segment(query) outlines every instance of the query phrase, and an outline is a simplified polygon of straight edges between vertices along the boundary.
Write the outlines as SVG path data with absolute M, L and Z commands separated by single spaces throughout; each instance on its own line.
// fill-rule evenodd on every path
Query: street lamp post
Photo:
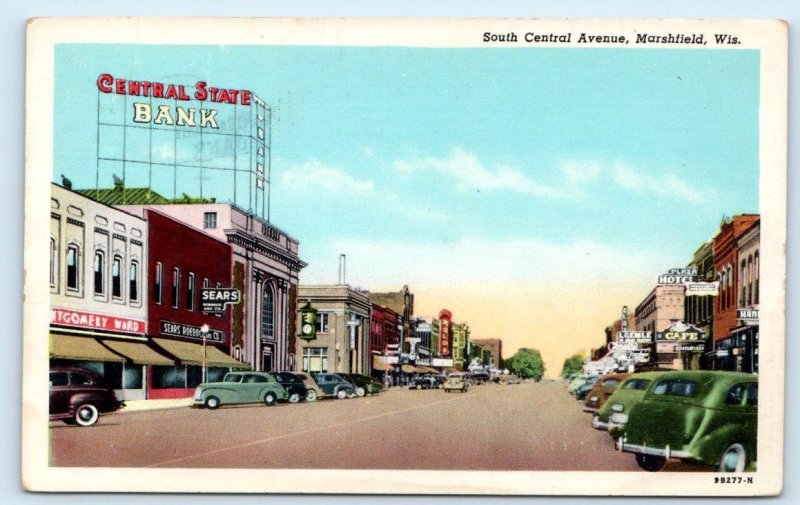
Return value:
M 203 324 L 200 329 L 202 338 L 202 369 L 201 382 L 205 383 L 207 380 L 207 359 L 206 346 L 207 336 L 209 332 L 209 324 Z

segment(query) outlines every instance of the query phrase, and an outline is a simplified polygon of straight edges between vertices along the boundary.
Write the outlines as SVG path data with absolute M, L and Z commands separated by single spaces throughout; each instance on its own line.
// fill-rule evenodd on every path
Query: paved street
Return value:
M 492 470 L 568 470 L 639 471 L 632 455 L 616 452 L 608 433 L 591 429 L 589 415 L 581 411 L 581 404 L 568 395 L 563 383 L 544 382 L 502 386 L 493 384 L 472 387 L 468 393 L 446 393 L 441 390 L 411 390 L 394 388 L 375 397 L 267 407 L 262 405 L 232 406 L 213 411 L 193 408 L 124 412 L 103 417 L 95 427 L 82 428 L 51 422 L 51 463 L 57 466 L 272 468 Z M 698 470 L 685 465 L 671 464 L 666 470 Z

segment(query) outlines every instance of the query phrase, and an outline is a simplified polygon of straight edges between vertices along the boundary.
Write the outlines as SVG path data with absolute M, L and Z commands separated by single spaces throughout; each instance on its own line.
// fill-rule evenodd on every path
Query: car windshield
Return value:
M 698 383 L 694 381 L 685 379 L 666 379 L 658 382 L 652 391 L 654 395 L 678 396 L 683 397 L 692 397 L 696 395 L 698 387 Z
M 602 385 L 605 387 L 615 387 L 620 383 L 619 379 L 613 378 L 615 379 L 608 379 L 604 381 L 603 381 Z
M 241 382 L 242 378 L 242 376 L 238 374 L 228 374 L 224 377 L 223 382 L 228 383 L 237 383 Z
M 645 390 L 647 388 L 651 381 L 646 379 L 630 379 L 623 384 L 623 389 L 641 390 Z

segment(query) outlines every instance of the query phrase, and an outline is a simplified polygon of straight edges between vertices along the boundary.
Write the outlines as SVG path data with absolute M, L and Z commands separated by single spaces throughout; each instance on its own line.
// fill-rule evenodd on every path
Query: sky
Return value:
M 347 254 L 347 283 L 371 291 L 398 290 L 407 283 L 415 296 L 417 316 L 434 315 L 446 307 L 457 321 L 470 323 L 473 338 L 502 338 L 506 357 L 522 346 L 541 349 L 550 376 L 558 373 L 564 358 L 604 343 L 604 328 L 618 318 L 622 304 L 634 308 L 654 286 L 656 277 L 669 268 L 688 265 L 694 251 L 717 232 L 723 215 L 758 212 L 758 142 L 759 52 L 750 50 L 518 48 L 291 47 L 219 46 L 97 45 L 59 45 L 56 51 L 54 181 L 66 174 L 77 188 L 94 187 L 97 149 L 97 77 L 105 72 L 122 78 L 194 85 L 199 79 L 223 87 L 251 90 L 272 107 L 271 222 L 300 241 L 300 257 L 310 265 L 300 275 L 301 284 L 337 283 L 339 254 Z M 224 200 L 231 196 L 207 183 L 205 195 Z

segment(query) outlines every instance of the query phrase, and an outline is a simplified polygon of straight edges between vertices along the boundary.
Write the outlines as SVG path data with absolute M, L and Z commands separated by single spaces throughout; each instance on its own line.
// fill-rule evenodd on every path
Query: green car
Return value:
M 618 438 L 624 431 L 631 408 L 642 399 L 646 390 L 652 383 L 653 379 L 659 376 L 663 372 L 643 372 L 634 374 L 625 380 L 606 401 L 593 418 L 592 426 L 596 429 L 608 430 L 612 438 Z
M 226 374 L 221 382 L 207 383 L 200 384 L 195 390 L 193 401 L 194 405 L 214 409 L 222 405 L 252 403 L 258 403 L 262 402 L 268 406 L 272 406 L 279 400 L 285 400 L 288 396 L 286 391 L 271 374 L 264 372 L 231 372 Z
M 660 471 L 672 457 L 713 467 L 722 472 L 740 472 L 753 468 L 757 458 L 756 447 L 758 380 L 755 374 L 715 371 L 677 371 L 662 373 L 648 389 L 641 401 L 631 409 L 625 433 L 618 443 L 621 450 L 634 453 L 640 468 L 649 471 Z

